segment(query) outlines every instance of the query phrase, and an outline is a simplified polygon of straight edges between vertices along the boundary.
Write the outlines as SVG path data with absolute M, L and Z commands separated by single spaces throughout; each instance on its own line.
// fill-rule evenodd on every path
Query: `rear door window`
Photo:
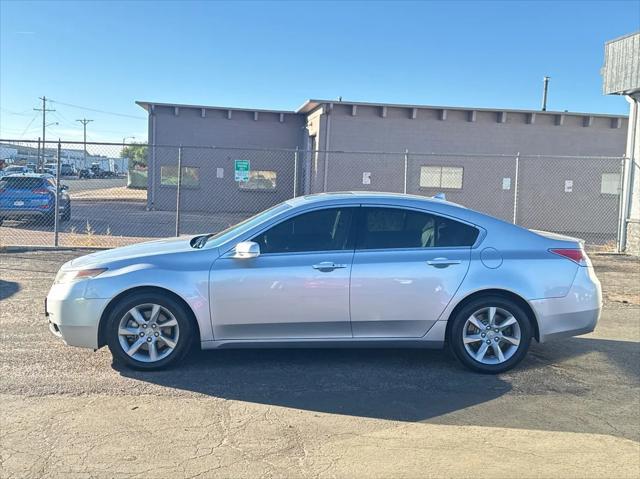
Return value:
M 429 248 L 460 247 L 471 247 L 475 242 L 479 233 L 477 229 L 469 225 L 444 217 L 433 214 L 398 208 L 388 208 L 362 207 L 362 217 L 357 237 L 357 249 Z

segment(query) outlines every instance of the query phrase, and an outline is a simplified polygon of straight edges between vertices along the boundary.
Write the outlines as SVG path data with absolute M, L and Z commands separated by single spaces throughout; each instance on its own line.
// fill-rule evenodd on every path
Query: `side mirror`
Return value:
M 61 185 L 60 189 L 63 191 L 65 191 L 69 189 L 70 188 L 66 185 Z
M 257 243 L 250 241 L 245 241 L 237 244 L 235 248 L 235 253 L 233 257 L 240 259 L 254 258 L 260 256 L 260 247 Z

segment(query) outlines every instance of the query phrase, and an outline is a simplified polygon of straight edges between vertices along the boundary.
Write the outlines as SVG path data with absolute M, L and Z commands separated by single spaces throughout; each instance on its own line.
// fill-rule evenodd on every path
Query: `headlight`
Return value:
M 59 271 L 55 279 L 54 283 L 68 283 L 79 280 L 93 278 L 97 276 L 107 270 L 107 268 L 95 268 L 95 269 Z

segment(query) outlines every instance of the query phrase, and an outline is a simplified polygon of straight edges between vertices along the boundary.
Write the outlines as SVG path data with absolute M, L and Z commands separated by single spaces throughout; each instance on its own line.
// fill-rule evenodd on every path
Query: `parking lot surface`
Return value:
M 182 365 L 169 371 L 146 373 L 114 369 L 108 349 L 95 352 L 67 347 L 49 334 L 43 312 L 43 301 L 57 269 L 64 262 L 87 252 L 69 251 L 25 251 L 0 254 L 0 477 L 307 477 L 640 477 L 640 261 L 626 256 L 592 255 L 604 291 L 605 307 L 597 330 L 590 335 L 542 345 L 534 344 L 524 364 L 504 375 L 486 376 L 467 371 L 446 351 L 400 350 L 240 350 L 193 352 Z

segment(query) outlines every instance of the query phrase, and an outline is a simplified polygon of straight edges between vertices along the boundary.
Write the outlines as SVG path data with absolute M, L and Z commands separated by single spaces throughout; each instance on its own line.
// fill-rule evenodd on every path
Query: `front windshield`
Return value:
M 210 237 L 207 243 L 212 243 L 214 246 L 218 246 L 224 243 L 230 239 L 241 234 L 255 226 L 278 214 L 291 208 L 291 206 L 286 202 L 275 205 L 270 208 L 244 220 L 226 229 L 221 231 Z

